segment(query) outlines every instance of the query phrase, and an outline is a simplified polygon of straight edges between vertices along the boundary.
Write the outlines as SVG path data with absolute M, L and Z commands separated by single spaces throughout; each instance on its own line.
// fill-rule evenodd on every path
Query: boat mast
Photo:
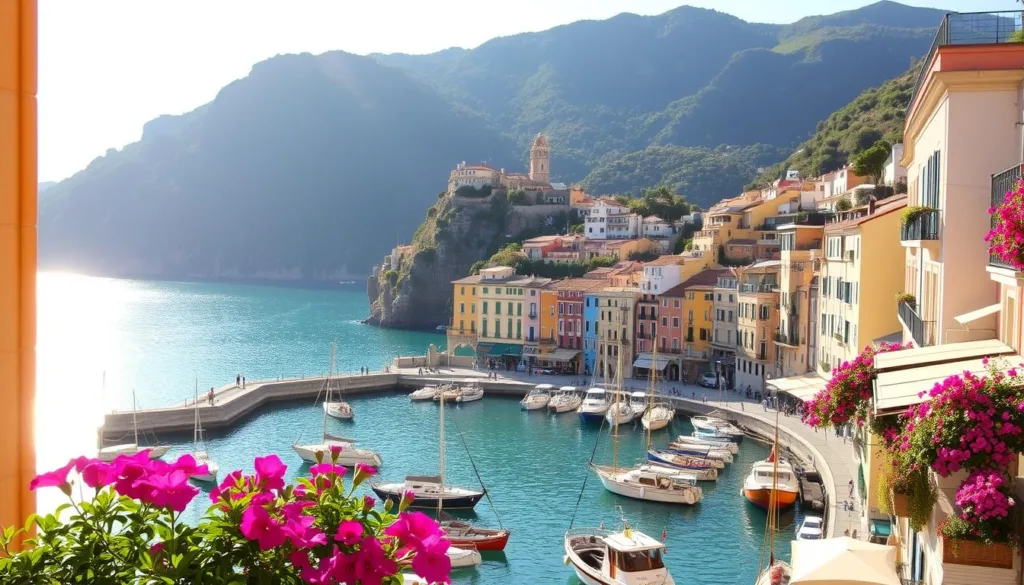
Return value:
M 621 404 L 622 394 L 623 390 L 622 385 L 622 345 L 620 339 L 616 345 L 617 350 L 616 377 L 615 403 L 611 411 L 612 413 L 613 435 L 613 472 L 617 472 L 617 457 L 619 421 L 619 408 Z
M 657 374 L 657 349 L 658 351 L 656 336 L 652 334 L 652 341 L 654 345 L 654 349 L 652 357 L 652 363 L 650 379 L 650 387 L 648 395 L 648 399 L 647 408 L 645 414 L 648 418 L 646 442 L 646 450 L 650 451 L 651 443 L 651 424 L 653 417 L 653 397 L 656 390 Z
M 198 381 L 196 376 L 195 382 L 194 397 L 194 436 L 193 441 L 194 445 L 194 449 L 198 449 L 199 433 L 199 418 L 198 395 Z
M 439 447 L 439 477 L 440 481 L 438 501 L 438 518 L 440 521 L 440 514 L 442 510 L 444 488 L 445 470 L 445 449 L 444 426 L 444 407 L 445 397 L 442 391 L 440 401 L 440 414 Z
M 331 351 L 329 371 L 326 381 L 325 401 L 323 407 L 322 430 L 323 437 L 326 439 L 327 435 L 327 418 L 328 406 L 331 401 L 331 381 L 335 365 L 336 349 L 336 341 L 332 342 Z
M 138 444 L 138 436 L 137 413 L 137 406 L 135 392 L 134 387 L 132 392 L 133 398 L 133 422 L 134 442 L 137 448 Z

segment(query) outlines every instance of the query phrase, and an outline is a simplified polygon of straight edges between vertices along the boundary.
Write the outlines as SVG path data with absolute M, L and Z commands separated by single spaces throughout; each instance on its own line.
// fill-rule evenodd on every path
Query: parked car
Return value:
M 823 531 L 823 518 L 816 516 L 806 516 L 797 533 L 796 540 L 818 540 L 822 539 Z
M 698 379 L 698 385 L 708 388 L 716 388 L 718 383 L 717 376 L 714 372 L 708 372 L 701 375 Z

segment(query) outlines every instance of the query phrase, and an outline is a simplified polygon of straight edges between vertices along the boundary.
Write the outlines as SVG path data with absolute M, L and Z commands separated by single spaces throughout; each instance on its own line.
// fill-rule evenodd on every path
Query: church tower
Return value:
M 530 161 L 529 178 L 533 181 L 546 184 L 550 184 L 550 148 L 546 137 L 542 134 L 537 134 L 530 151 Z

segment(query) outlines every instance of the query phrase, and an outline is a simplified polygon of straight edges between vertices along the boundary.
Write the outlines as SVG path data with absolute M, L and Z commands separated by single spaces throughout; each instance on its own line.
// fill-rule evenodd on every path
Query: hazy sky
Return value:
M 544 29 L 582 19 L 604 19 L 622 12 L 657 14 L 683 4 L 719 9 L 749 21 L 785 23 L 826 10 L 833 12 L 869 5 L 873 0 L 563 0 L 213 0 L 40 0 L 40 85 L 39 90 L 40 180 L 60 180 L 78 171 L 108 149 L 139 140 L 144 123 L 164 113 L 183 113 L 211 100 L 224 85 L 247 74 L 252 64 L 279 53 L 320 52 L 338 49 L 360 54 L 375 52 L 427 53 L 453 46 L 474 47 L 494 37 Z M 903 0 L 907 4 L 970 11 L 1014 9 L 1015 0 Z

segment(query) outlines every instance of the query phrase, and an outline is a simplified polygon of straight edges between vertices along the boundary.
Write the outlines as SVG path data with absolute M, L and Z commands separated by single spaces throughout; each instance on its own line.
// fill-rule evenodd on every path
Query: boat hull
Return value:
M 652 453 L 648 453 L 648 461 L 671 468 L 680 470 L 693 475 L 699 481 L 717 481 L 718 477 L 718 469 L 711 467 L 702 467 L 682 465 L 671 461 Z
M 621 496 L 639 500 L 675 504 L 695 505 L 701 500 L 696 491 L 675 492 L 618 481 L 613 473 L 608 473 L 599 469 L 595 469 L 602 484 L 608 491 Z
M 162 458 L 169 450 L 168 446 L 141 447 L 136 444 L 124 444 L 105 448 L 100 450 L 97 457 L 100 461 L 109 462 L 122 455 L 127 456 L 132 456 L 144 450 L 149 450 L 149 456 L 150 460 Z
M 744 497 L 751 503 L 756 506 L 767 510 L 770 506 L 772 488 L 743 488 L 742 492 Z M 774 490 L 776 493 L 776 508 L 786 508 L 794 505 L 797 499 L 798 493 L 784 490 Z
M 354 412 L 350 407 L 346 409 L 338 405 L 332 405 L 325 405 L 325 411 L 328 416 L 340 420 L 349 421 L 354 420 Z
M 669 425 L 672 419 L 667 418 L 642 418 L 641 422 L 644 428 L 654 431 L 663 429 Z
M 447 551 L 447 555 L 451 561 L 451 568 L 460 568 L 478 565 L 481 563 L 481 556 L 477 549 L 469 548 L 463 549 L 453 544 Z
M 603 575 L 600 570 L 585 563 L 579 555 L 570 546 L 569 538 L 565 537 L 563 547 L 565 554 L 565 563 L 572 566 L 579 581 L 587 585 L 622 585 L 623 581 Z M 663 576 L 649 572 L 634 574 L 638 579 L 634 581 L 625 581 L 629 583 L 660 585 L 676 585 L 670 573 L 666 569 Z M 595 534 L 592 538 L 602 538 L 602 534 Z
M 605 418 L 606 411 L 580 411 L 579 416 L 582 422 L 589 423 L 601 423 Z
M 441 498 L 436 496 L 416 496 L 408 507 L 415 508 L 435 509 L 438 508 L 439 500 L 443 509 L 472 509 L 484 497 L 485 492 L 470 492 L 465 495 L 451 496 Z M 402 497 L 402 493 L 382 489 L 377 486 L 371 486 L 371 488 L 381 500 L 391 500 L 396 503 L 400 501 Z
M 378 467 L 382 465 L 382 460 L 379 455 L 371 451 L 356 448 L 351 445 L 342 445 L 342 450 L 338 457 L 336 464 L 348 467 L 353 467 L 360 463 Z M 292 449 L 300 458 L 309 463 L 318 463 L 317 453 L 322 452 L 323 461 L 329 461 L 331 457 L 329 451 L 331 446 L 326 444 L 312 445 L 305 445 L 295 444 Z
M 521 410 L 527 411 L 544 410 L 548 405 L 548 401 L 532 401 L 530 402 L 521 402 Z

